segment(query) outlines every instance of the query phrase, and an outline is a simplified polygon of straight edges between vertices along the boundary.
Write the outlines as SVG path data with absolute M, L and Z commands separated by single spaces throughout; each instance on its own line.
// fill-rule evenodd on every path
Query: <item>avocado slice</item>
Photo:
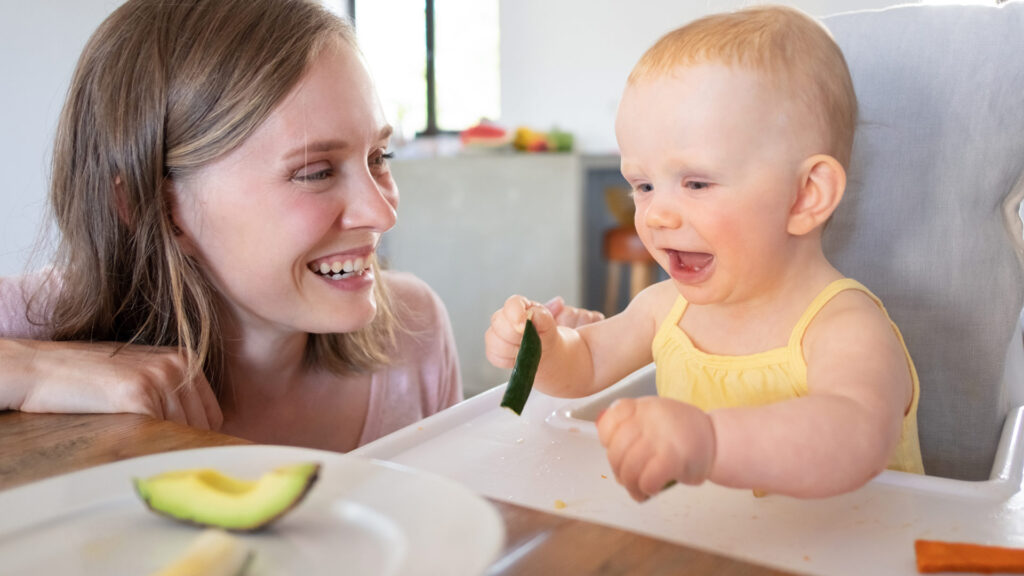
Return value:
M 320 463 L 300 463 L 277 468 L 252 481 L 235 478 L 213 469 L 194 469 L 171 471 L 143 479 L 133 478 L 135 490 L 151 511 L 190 524 L 222 528 L 234 531 L 254 531 L 264 528 L 284 515 L 302 500 L 319 477 Z

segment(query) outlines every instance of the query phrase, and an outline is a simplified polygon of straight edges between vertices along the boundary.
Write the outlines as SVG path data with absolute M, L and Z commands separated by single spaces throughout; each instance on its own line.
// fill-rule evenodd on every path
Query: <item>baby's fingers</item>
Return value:
M 528 299 L 522 296 L 516 295 L 508 299 L 500 312 L 501 316 L 514 335 L 514 339 L 518 342 L 524 332 L 527 319 L 529 318 L 543 341 L 545 334 L 557 328 L 557 324 L 551 310 L 543 304 Z M 492 326 L 496 326 L 495 320 L 492 316 Z
M 639 440 L 632 443 L 625 451 L 617 471 L 617 479 L 629 493 L 634 500 L 641 502 L 657 492 L 649 492 L 645 490 L 641 481 L 648 473 L 653 456 L 653 451 L 650 443 Z
M 498 337 L 518 346 L 523 332 L 528 315 L 527 311 L 532 305 L 531 301 L 522 296 L 514 295 L 507 299 L 502 308 L 492 315 L 491 322 L 491 328 Z
M 512 343 L 498 335 L 494 325 L 485 332 L 485 355 L 488 361 L 496 367 L 508 369 L 512 368 L 519 348 L 519 342 Z
M 648 496 L 653 496 L 659 493 L 674 482 L 673 467 L 667 459 L 663 457 L 652 457 L 646 461 L 641 472 L 637 480 L 637 487 L 638 491 Z
M 550 311 L 558 325 L 572 328 L 576 328 L 605 319 L 601 312 L 566 305 L 564 301 L 561 297 L 555 297 L 543 305 Z
M 607 449 L 610 445 L 620 426 L 623 422 L 629 419 L 634 415 L 636 408 L 636 401 L 629 398 L 615 400 L 604 412 L 603 410 L 596 423 L 600 442 Z

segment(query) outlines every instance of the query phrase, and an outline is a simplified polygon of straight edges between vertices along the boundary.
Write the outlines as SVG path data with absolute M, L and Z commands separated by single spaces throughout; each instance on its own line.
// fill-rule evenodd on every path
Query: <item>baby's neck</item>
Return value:
M 804 312 L 821 290 L 833 281 L 843 277 L 831 265 L 817 267 L 805 274 L 792 275 L 761 291 L 752 297 L 730 302 L 703 306 L 690 305 L 681 320 L 680 326 L 698 348 L 708 353 L 728 355 L 748 355 L 786 346 L 793 329 Z

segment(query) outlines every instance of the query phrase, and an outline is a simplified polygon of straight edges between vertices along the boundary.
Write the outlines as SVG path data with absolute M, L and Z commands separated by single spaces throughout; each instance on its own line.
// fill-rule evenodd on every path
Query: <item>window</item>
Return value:
M 496 119 L 500 114 L 500 86 L 498 0 L 324 0 L 325 5 L 342 14 L 353 14 L 359 42 L 374 80 L 388 119 L 395 127 L 399 139 L 408 139 L 420 134 L 458 131 L 477 123 L 482 118 Z

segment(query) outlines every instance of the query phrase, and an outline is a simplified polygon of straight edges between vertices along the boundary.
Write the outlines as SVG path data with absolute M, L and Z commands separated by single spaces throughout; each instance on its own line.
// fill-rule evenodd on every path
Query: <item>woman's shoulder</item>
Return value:
M 436 295 L 427 283 L 415 275 L 409 272 L 394 270 L 384 270 L 383 274 L 388 287 L 393 296 L 405 299 L 418 299 L 423 300 L 436 298 Z
M 441 299 L 427 283 L 412 273 L 390 270 L 385 272 L 384 276 L 391 300 L 394 313 L 403 327 L 408 331 L 415 333 L 426 331 L 435 331 L 439 328 L 447 327 L 447 311 Z

